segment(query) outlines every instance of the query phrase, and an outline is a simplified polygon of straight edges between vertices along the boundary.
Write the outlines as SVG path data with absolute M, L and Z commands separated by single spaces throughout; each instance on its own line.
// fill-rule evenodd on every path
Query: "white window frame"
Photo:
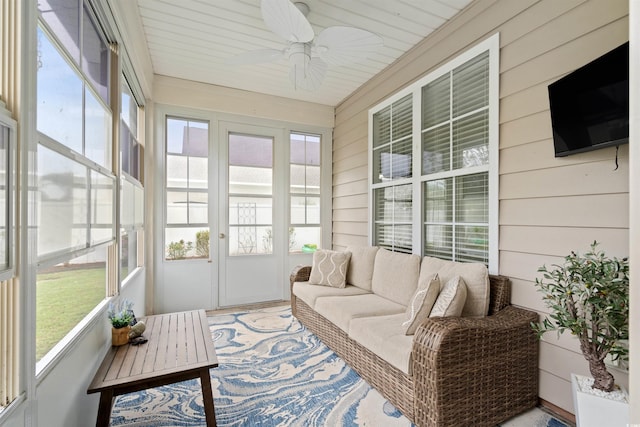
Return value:
M 374 189 L 411 183 L 413 187 L 413 203 L 412 246 L 414 254 L 422 255 L 423 241 L 423 217 L 422 182 L 428 180 L 422 176 L 421 131 L 421 91 L 424 86 L 484 52 L 489 52 L 489 136 L 488 144 L 489 154 L 488 176 L 489 180 L 488 199 L 488 222 L 489 226 L 488 269 L 491 274 L 498 274 L 499 268 L 499 120 L 499 34 L 496 33 L 423 77 L 370 109 L 368 113 L 368 201 L 369 211 L 368 215 L 369 245 L 374 244 Z M 411 177 L 380 183 L 373 183 L 373 115 L 409 94 L 413 97 L 412 121 L 413 131 L 413 168 Z M 436 175 L 429 175 L 429 180 L 436 178 Z

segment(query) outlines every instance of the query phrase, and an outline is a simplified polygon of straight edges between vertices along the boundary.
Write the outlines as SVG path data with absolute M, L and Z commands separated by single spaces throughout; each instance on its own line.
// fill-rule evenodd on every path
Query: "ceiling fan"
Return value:
M 289 77 L 295 88 L 312 91 L 320 87 L 329 65 L 338 66 L 356 62 L 365 58 L 383 45 L 382 38 L 375 34 L 358 28 L 345 26 L 335 26 L 326 28 L 316 36 L 306 16 L 309 12 L 309 6 L 302 2 L 293 3 L 289 0 L 261 0 L 261 13 L 266 26 L 288 43 L 283 49 L 264 49 L 249 51 L 231 58 L 229 62 L 236 65 L 261 63 L 287 59 L 290 65 Z

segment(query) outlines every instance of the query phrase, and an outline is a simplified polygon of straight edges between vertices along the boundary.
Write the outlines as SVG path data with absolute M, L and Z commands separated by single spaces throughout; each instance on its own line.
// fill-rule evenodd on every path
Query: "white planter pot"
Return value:
M 581 390 L 579 379 L 584 377 L 575 374 L 571 374 L 572 388 L 577 427 L 627 427 L 630 418 L 628 393 L 622 387 L 621 390 L 626 396 L 626 402 L 615 400 L 586 391 Z

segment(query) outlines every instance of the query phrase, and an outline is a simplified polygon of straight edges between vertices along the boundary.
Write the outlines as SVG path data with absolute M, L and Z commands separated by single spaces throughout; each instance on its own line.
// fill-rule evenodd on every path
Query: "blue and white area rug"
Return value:
M 310 333 L 293 317 L 288 306 L 263 309 L 211 316 L 209 322 L 219 361 L 219 367 L 211 371 L 217 426 L 386 426 L 411 426 L 410 422 L 384 398 L 364 381 L 314 335 Z M 112 412 L 111 426 L 159 427 L 164 426 L 206 426 L 199 380 L 193 380 L 121 396 L 116 399 Z M 506 423 L 503 427 L 564 427 L 561 423 L 542 411 L 536 409 Z

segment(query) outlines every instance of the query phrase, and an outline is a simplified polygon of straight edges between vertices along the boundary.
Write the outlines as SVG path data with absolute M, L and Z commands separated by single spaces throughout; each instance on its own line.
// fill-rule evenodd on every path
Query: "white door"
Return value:
M 286 222 L 284 204 L 285 190 L 283 169 L 287 166 L 276 160 L 283 158 L 281 151 L 285 146 L 282 129 L 227 122 L 222 122 L 220 126 L 220 165 L 218 247 L 220 272 L 219 279 L 219 306 L 230 306 L 283 299 L 283 266 L 286 252 L 289 248 L 285 244 Z

